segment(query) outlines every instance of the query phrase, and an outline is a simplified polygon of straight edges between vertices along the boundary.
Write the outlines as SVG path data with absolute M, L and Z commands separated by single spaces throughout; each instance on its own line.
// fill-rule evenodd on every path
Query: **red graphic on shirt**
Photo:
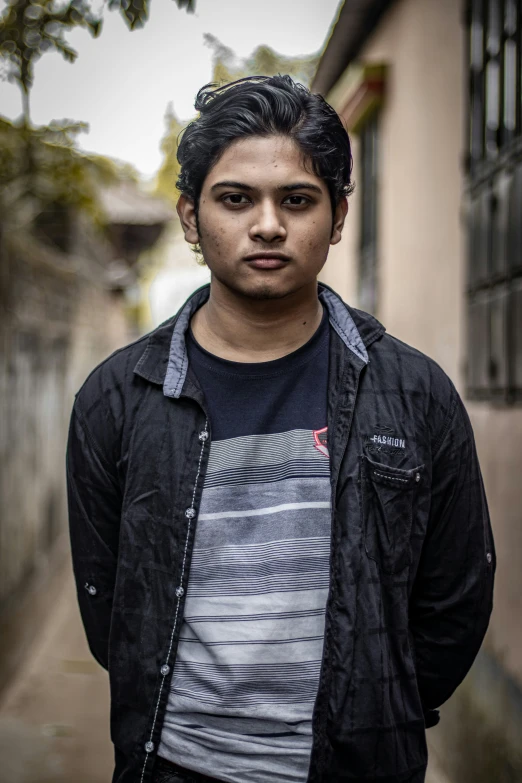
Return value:
M 324 427 L 323 429 L 313 431 L 313 433 L 315 444 L 315 448 L 328 458 L 329 458 L 329 452 L 327 446 L 327 437 L 328 427 Z

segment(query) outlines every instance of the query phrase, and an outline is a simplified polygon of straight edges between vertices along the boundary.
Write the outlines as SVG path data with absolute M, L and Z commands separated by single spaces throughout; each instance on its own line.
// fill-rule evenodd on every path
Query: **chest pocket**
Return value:
M 367 555 L 377 562 L 382 571 L 391 574 L 398 572 L 405 568 L 410 562 L 410 549 L 409 544 L 416 499 L 422 482 L 424 465 L 406 470 L 387 466 L 373 461 L 363 455 L 361 463 L 361 485 L 363 514 L 365 529 L 365 544 Z

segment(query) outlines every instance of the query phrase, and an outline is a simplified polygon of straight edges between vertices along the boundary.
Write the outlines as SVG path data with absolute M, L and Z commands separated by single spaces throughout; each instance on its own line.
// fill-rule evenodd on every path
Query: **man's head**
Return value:
M 326 259 L 329 246 L 339 241 L 347 209 L 347 197 L 352 189 L 351 178 L 352 160 L 349 138 L 337 114 L 324 100 L 286 76 L 246 78 L 216 89 L 211 85 L 200 90 L 195 104 L 201 115 L 185 129 L 177 152 L 181 168 L 178 185 L 182 194 L 178 206 L 187 241 L 199 245 L 214 279 L 239 293 L 254 298 L 280 298 L 315 280 Z M 279 254 L 279 262 L 267 260 L 270 254 Z

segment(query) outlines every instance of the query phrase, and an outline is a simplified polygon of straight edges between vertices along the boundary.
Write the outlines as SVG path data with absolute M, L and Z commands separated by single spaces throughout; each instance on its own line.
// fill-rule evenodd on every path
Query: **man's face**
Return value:
M 207 175 L 202 187 L 197 225 L 193 203 L 185 197 L 180 198 L 178 209 L 185 231 L 185 239 L 192 244 L 199 243 L 206 263 L 211 271 L 213 280 L 240 295 L 255 299 L 273 299 L 285 297 L 314 282 L 326 260 L 330 244 L 339 242 L 347 208 L 346 198 L 342 200 L 333 217 L 330 197 L 326 184 L 311 171 L 311 166 L 305 167 L 301 150 L 290 138 L 281 136 L 252 136 L 234 142 L 223 154 Z

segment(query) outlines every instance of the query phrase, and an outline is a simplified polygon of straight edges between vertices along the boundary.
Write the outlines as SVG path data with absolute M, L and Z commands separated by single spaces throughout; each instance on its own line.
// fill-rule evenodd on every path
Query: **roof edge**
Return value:
M 339 12 L 323 52 L 311 85 L 312 92 L 326 96 L 350 63 L 357 55 L 385 13 L 396 0 L 345 0 Z

